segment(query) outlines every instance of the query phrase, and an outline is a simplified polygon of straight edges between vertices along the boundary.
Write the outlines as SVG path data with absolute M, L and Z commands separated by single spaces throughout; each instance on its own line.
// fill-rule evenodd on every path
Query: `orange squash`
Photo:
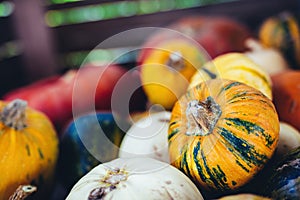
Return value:
M 246 184 L 255 174 L 261 170 L 274 153 L 279 137 L 279 123 L 277 114 L 273 102 L 259 91 L 245 84 L 235 81 L 220 79 L 213 79 L 197 85 L 180 98 L 173 108 L 169 128 L 168 135 L 170 158 L 172 164 L 181 170 L 200 186 L 213 191 L 223 192 L 227 191 L 234 190 Z
M 300 95 L 300 70 L 291 70 L 287 71 L 277 74 L 271 76 L 273 84 L 273 88 L 272 88 L 274 96 L 274 104 L 278 112 L 280 120 L 288 123 L 292 125 L 300 131 Z
M 58 154 L 58 139 L 54 127 L 48 118 L 42 113 L 27 107 L 26 102 L 21 100 L 15 100 L 8 103 L 6 102 L 0 101 L 0 169 L 0 199 L 8 199 L 10 195 L 12 195 L 19 185 L 32 184 L 39 187 L 37 194 L 38 195 L 47 190 L 53 176 Z

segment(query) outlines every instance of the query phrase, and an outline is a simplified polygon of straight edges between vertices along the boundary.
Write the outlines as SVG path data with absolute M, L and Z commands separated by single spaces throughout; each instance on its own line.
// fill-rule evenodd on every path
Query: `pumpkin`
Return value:
M 89 172 L 92 168 L 101 163 L 110 161 L 117 157 L 120 144 L 123 137 L 124 133 L 117 125 L 117 121 L 111 112 L 98 112 L 94 113 L 91 113 L 76 117 L 65 129 L 62 135 L 60 146 L 61 149 L 59 158 L 58 167 L 59 180 L 63 184 L 65 188 L 70 189 L 70 187 L 84 175 Z
M 277 15 L 271 16 L 264 20 L 259 29 L 259 38 L 262 43 L 268 47 L 272 47 L 277 49 L 282 52 L 285 57 L 290 63 L 291 67 L 298 68 L 300 67 L 300 29 L 297 21 L 293 14 L 286 12 L 284 12 Z
M 36 195 L 46 192 L 50 187 L 56 165 L 58 153 L 58 139 L 53 125 L 47 117 L 42 113 L 31 108 L 27 107 L 27 102 L 18 99 L 10 102 L 0 101 L 0 128 L 1 132 L 0 137 L 0 187 L 0 199 L 8 199 L 20 184 L 31 184 L 36 185 L 40 188 Z
M 247 26 L 241 22 L 227 16 L 213 16 L 196 15 L 192 16 L 185 16 L 174 22 L 163 29 L 155 28 L 156 31 L 148 37 L 143 45 L 138 57 L 138 63 L 142 63 L 151 51 L 150 47 L 157 47 L 162 43 L 169 40 L 173 40 L 179 38 L 183 36 L 191 38 L 197 42 L 207 52 L 210 57 L 214 58 L 225 53 L 232 52 L 242 52 L 246 50 L 244 43 L 245 39 L 251 36 L 251 32 Z
M 300 117 L 296 117 L 300 115 L 300 70 L 291 70 L 290 71 L 286 71 L 279 74 L 272 75 L 271 77 L 273 84 L 272 90 L 274 95 L 273 101 L 279 116 L 279 119 L 284 122 L 288 123 L 300 131 Z
M 243 83 L 230 80 L 218 79 L 213 79 L 202 83 L 189 90 L 175 105 L 172 111 L 168 134 L 169 149 L 171 164 L 181 170 L 200 186 L 210 191 L 217 191 L 221 193 L 234 190 L 246 184 L 256 174 L 261 170 L 273 154 L 277 145 L 279 134 L 279 123 L 277 114 L 272 101 L 259 91 Z
M 152 158 L 169 163 L 168 142 L 167 136 L 168 134 L 168 127 L 171 114 L 168 110 L 155 113 L 149 113 L 149 116 L 144 117 L 139 120 L 131 126 L 129 130 L 126 133 L 122 141 L 119 152 L 119 157 L 148 157 Z
M 264 47 L 261 43 L 261 42 L 251 38 L 250 38 L 245 41 L 245 46 L 249 47 L 249 51 L 246 51 L 244 54 L 260 66 L 270 75 L 282 72 L 283 71 L 287 70 L 290 68 L 287 62 L 280 51 L 274 48 L 270 47 Z
M 140 67 L 141 75 L 141 80 L 142 86 L 148 99 L 151 104 L 158 104 L 167 109 L 171 109 L 174 104 L 180 96 L 184 94 L 189 84 L 190 79 L 197 69 L 201 67 L 206 60 L 205 55 L 200 47 L 187 39 L 177 39 L 175 40 L 169 40 L 161 44 L 151 51 L 145 59 Z
M 169 199 L 180 200 L 184 199 L 189 200 L 199 200 L 203 199 L 201 194 L 192 181 L 181 172 L 169 164 L 152 159 L 139 157 L 140 158 L 119 158 L 107 163 L 101 164 L 97 166 L 75 184 L 66 199 L 67 200 L 87 199 L 92 200 L 92 199 L 115 200 L 140 200 Z
M 291 200 L 295 199 L 296 200 L 300 199 L 300 147 L 297 148 L 289 152 L 274 168 L 272 175 L 269 179 L 267 185 L 266 194 L 270 195 L 273 199 L 287 199 Z
M 268 97 L 272 100 L 272 95 L 271 80 L 269 75 L 258 65 L 245 55 L 241 53 L 228 53 L 217 57 L 211 62 L 206 63 L 204 67 L 203 67 L 195 73 L 191 79 L 190 83 L 189 88 L 191 88 L 200 83 L 204 81 L 216 78 L 220 78 L 233 80 L 241 82 L 253 87 L 259 90 Z

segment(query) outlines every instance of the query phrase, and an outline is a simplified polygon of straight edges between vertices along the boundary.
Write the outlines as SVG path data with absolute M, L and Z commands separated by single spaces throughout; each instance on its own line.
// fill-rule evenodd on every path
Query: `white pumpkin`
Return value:
M 287 153 L 293 149 L 294 149 L 300 146 L 300 134 L 298 130 L 289 124 L 284 122 L 280 122 L 280 128 L 279 139 L 276 152 L 276 158 L 279 159 L 285 155 Z
M 140 119 L 131 126 L 124 137 L 121 143 L 119 153 L 119 157 L 125 158 L 136 157 L 148 157 L 156 159 L 165 162 L 169 163 L 168 142 L 168 133 L 169 121 L 172 114 L 168 111 L 161 111 L 159 112 L 151 113 L 147 116 Z
M 264 47 L 260 42 L 254 39 L 250 38 L 245 41 L 245 46 L 251 50 L 246 52 L 245 51 L 245 55 L 263 68 L 267 73 L 271 75 L 279 73 L 290 68 L 287 62 L 281 53 L 276 49 Z
M 166 163 L 150 158 L 144 158 L 141 157 L 137 158 L 119 158 L 104 164 L 98 165 L 76 183 L 65 200 L 94 200 L 98 199 L 107 200 L 142 200 L 166 199 L 181 200 L 199 200 L 203 199 L 202 195 L 192 181 L 180 171 L 174 167 Z

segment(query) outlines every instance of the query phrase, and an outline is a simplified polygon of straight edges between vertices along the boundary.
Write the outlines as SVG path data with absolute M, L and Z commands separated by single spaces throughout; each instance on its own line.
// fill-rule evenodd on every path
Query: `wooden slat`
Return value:
M 288 10 L 292 12 L 297 12 L 297 0 L 241 0 L 237 1 L 213 5 L 202 6 L 195 8 L 180 10 L 162 12 L 154 14 L 150 14 L 138 16 L 127 17 L 101 21 L 57 27 L 53 29 L 57 38 L 57 43 L 60 52 L 64 52 L 84 50 L 88 50 L 93 48 L 102 41 L 118 33 L 135 28 L 144 27 L 162 27 L 176 20 L 185 16 L 198 14 L 207 15 L 227 15 L 237 19 L 247 24 L 254 29 L 264 18 L 284 10 Z M 139 36 L 138 34 L 134 41 L 124 40 L 117 43 L 113 43 L 106 48 L 114 48 L 119 47 L 140 45 L 148 35 Z
M 77 7 L 86 6 L 95 5 L 105 3 L 110 3 L 114 2 L 123 1 L 121 0 L 89 0 L 82 0 L 84 1 L 79 1 L 66 3 L 62 4 L 52 4 L 46 7 L 48 8 L 45 9 L 50 10 L 59 10 L 73 8 Z M 126 0 L 129 1 L 133 1 L 131 0 Z
M 0 37 L 1 35 L 0 40 L 0 47 L 2 43 L 5 42 L 9 41 L 14 39 L 14 35 L 13 31 L 12 26 L 11 16 L 7 16 L 9 17 L 0 17 Z
M 14 11 L 12 15 L 13 23 L 17 38 L 20 42 L 22 46 L 23 53 L 22 55 L 24 63 L 23 68 L 24 76 L 28 82 L 40 79 L 47 76 L 53 75 L 59 71 L 59 67 L 56 62 L 55 53 L 51 34 L 51 30 L 45 25 L 44 20 L 44 11 L 42 5 L 41 0 L 25 0 L 27 1 L 19 0 L 14 0 Z

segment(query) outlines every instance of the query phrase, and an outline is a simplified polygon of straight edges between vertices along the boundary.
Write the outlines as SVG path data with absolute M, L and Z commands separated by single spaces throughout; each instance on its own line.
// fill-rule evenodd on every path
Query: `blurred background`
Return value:
M 294 13 L 298 13 L 300 9 L 297 0 L 200 0 L 129 0 L 125 1 L 113 0 L 9 0 L 0 0 L 0 65 L 2 70 L 0 74 L 0 96 L 12 89 L 54 74 L 61 73 L 71 68 L 78 68 L 89 51 L 94 49 L 99 43 L 113 35 L 129 29 L 141 27 L 162 27 L 184 16 L 199 14 L 207 15 L 211 14 L 228 15 L 245 23 L 253 29 L 257 29 L 260 22 L 266 17 L 277 13 L 283 10 L 288 10 Z M 94 52 L 90 59 L 104 61 L 123 51 L 128 47 L 138 46 L 142 44 L 147 36 L 146 35 L 131 41 L 125 40 L 112 43 Z M 132 53 L 120 60 L 124 66 L 131 67 L 134 63 L 136 54 Z

